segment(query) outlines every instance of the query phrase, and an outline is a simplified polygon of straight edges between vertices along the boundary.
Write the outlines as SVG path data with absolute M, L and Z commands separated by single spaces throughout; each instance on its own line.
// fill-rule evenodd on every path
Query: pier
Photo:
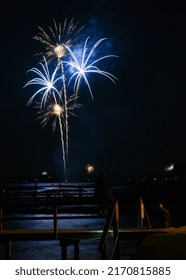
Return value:
M 98 240 L 97 250 L 100 255 L 100 259 L 120 259 L 125 252 L 121 252 L 119 248 L 120 242 L 130 240 L 138 240 L 138 246 L 134 255 L 129 258 L 135 257 L 139 259 L 147 257 L 148 258 L 154 254 L 154 246 L 160 247 L 162 239 L 171 238 L 177 238 L 181 231 L 182 241 L 185 240 L 186 232 L 185 227 L 177 228 L 172 227 L 168 228 L 160 228 L 156 229 L 144 224 L 145 216 L 144 205 L 140 197 L 137 203 L 138 212 L 136 213 L 137 219 L 136 227 L 122 227 L 119 222 L 120 216 L 120 200 L 114 200 L 108 213 L 103 215 L 99 213 L 98 206 L 94 198 L 94 188 L 93 184 L 83 185 L 57 186 L 38 188 L 37 186 L 27 187 L 22 186 L 14 188 L 9 187 L 3 192 L 1 188 L 0 211 L 0 243 L 5 245 L 5 259 L 11 259 L 12 253 L 12 243 L 18 241 L 44 241 L 57 240 L 61 250 L 61 259 L 68 259 L 68 247 L 73 245 L 74 259 L 80 259 L 81 243 L 82 240 Z M 88 228 L 82 227 L 64 228 L 59 222 L 66 219 L 73 220 L 79 219 L 83 220 L 90 219 L 99 219 L 103 220 L 103 227 Z M 15 228 L 11 229 L 6 226 L 16 221 L 32 221 L 40 221 L 41 225 L 44 220 L 51 221 L 52 228 Z M 112 241 L 112 247 L 111 252 L 107 252 L 108 241 Z
M 36 191 L 35 188 L 14 188 L 11 192 L 11 188 L 10 188 L 3 192 L 3 197 L 1 197 L 0 220 L 0 242 L 5 244 L 6 256 L 7 259 L 11 259 L 11 245 L 13 241 L 32 240 L 58 240 L 61 247 L 61 259 L 67 259 L 68 255 L 67 249 L 69 245 L 74 245 L 74 258 L 79 260 L 80 241 L 84 239 L 92 239 L 99 240 L 98 250 L 102 259 L 107 258 L 106 248 L 108 239 L 112 238 L 114 242 L 111 259 L 115 257 L 119 233 L 118 229 L 119 215 L 119 208 L 117 200 L 113 202 L 107 215 L 100 215 L 96 201 L 94 200 L 93 191 L 90 186 L 88 186 L 89 192 L 84 191 L 81 187 L 72 186 L 68 187 L 48 189 L 43 191 Z M 59 228 L 58 224 L 59 220 L 63 220 L 66 219 L 103 219 L 105 220 L 103 229 L 97 228 L 94 229 L 90 228 Z M 3 226 L 8 222 L 17 221 L 15 220 L 24 221 L 32 220 L 36 221 L 49 220 L 53 222 L 53 229 L 7 229 Z

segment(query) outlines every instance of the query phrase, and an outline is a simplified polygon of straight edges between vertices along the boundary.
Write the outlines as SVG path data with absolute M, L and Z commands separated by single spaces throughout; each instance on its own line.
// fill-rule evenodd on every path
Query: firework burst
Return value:
M 87 44 L 89 39 L 89 37 L 88 37 L 85 42 L 82 52 L 81 56 L 75 54 L 75 53 L 69 46 L 65 46 L 69 52 L 71 56 L 71 60 L 64 63 L 68 64 L 66 65 L 71 67 L 72 74 L 69 80 L 69 84 L 74 77 L 75 79 L 74 86 L 74 90 L 77 96 L 81 80 L 83 78 L 85 82 L 88 87 L 90 94 L 93 100 L 93 96 L 89 81 L 88 82 L 87 74 L 92 73 L 94 73 L 102 75 L 108 78 L 113 82 L 115 83 L 115 79 L 116 81 L 118 79 L 112 74 L 106 71 L 102 70 L 96 66 L 97 63 L 105 59 L 107 59 L 113 57 L 118 57 L 115 55 L 110 55 L 102 56 L 98 58 L 94 59 L 92 59 L 94 53 L 96 49 L 106 38 L 103 38 L 97 41 L 90 50 L 87 48 Z
M 93 173 L 95 170 L 94 166 L 91 164 L 87 164 L 86 166 L 86 170 L 88 174 Z
M 58 124 L 59 125 L 61 140 L 62 153 L 64 168 L 64 175 L 66 180 L 66 170 L 67 160 L 68 154 L 67 143 L 65 140 L 66 125 L 65 114 L 66 107 L 62 99 L 57 100 L 56 97 L 52 96 L 47 99 L 46 105 L 43 109 L 40 109 L 40 104 L 41 103 L 36 103 L 35 108 L 40 110 L 37 112 L 38 116 L 37 120 L 38 119 L 40 120 L 42 127 L 46 126 L 49 122 L 51 120 L 52 122 L 52 126 L 54 132 Z M 77 116 L 74 112 L 74 110 L 81 107 L 82 105 L 78 103 L 77 102 L 77 96 L 73 95 L 71 95 L 68 99 L 67 101 L 68 115 Z
M 73 44 L 73 47 L 77 42 L 83 36 L 82 33 L 84 26 L 79 27 L 79 23 L 78 22 L 74 22 L 74 19 L 71 19 L 68 23 L 67 19 L 64 20 L 63 25 L 60 23 L 56 23 L 55 19 L 53 19 L 54 27 L 49 26 L 47 31 L 46 32 L 43 28 L 39 27 L 40 32 L 35 36 L 33 38 L 41 43 L 45 45 L 45 51 L 36 54 L 39 55 L 44 54 L 49 62 L 54 59 L 56 58 L 58 59 L 62 59 L 65 55 L 66 57 L 66 48 L 64 47 L 69 46 L 70 48 Z
M 60 66 L 59 63 L 58 63 L 53 72 L 52 75 L 50 74 L 47 61 L 46 61 L 45 57 L 43 57 L 44 61 L 44 63 L 39 63 L 41 67 L 41 70 L 35 67 L 27 71 L 28 72 L 32 72 L 37 75 L 37 77 L 32 79 L 26 83 L 25 87 L 29 85 L 37 85 L 41 86 L 32 96 L 27 103 L 30 104 L 32 103 L 34 98 L 35 98 L 40 92 L 42 96 L 40 104 L 41 107 L 45 106 L 47 99 L 51 94 L 54 96 L 55 96 L 56 92 L 59 97 L 60 97 L 60 94 L 56 86 L 55 85 L 60 79 L 61 81 L 61 76 L 60 76 L 56 78 L 57 72 L 58 71 Z
M 40 109 L 40 104 L 41 103 L 36 103 L 35 108 L 40 110 L 38 112 L 38 119 L 42 120 L 41 121 L 41 124 L 43 127 L 48 124 L 48 122 L 52 119 L 53 119 L 53 123 L 52 126 L 54 131 L 56 127 L 56 122 L 59 117 L 61 118 L 63 125 L 64 128 L 66 126 L 65 117 L 65 106 L 63 101 L 61 97 L 58 101 L 57 99 L 52 97 L 53 98 L 48 98 L 47 101 L 46 106 L 42 109 Z M 78 108 L 82 107 L 82 104 L 77 103 L 77 101 L 78 97 L 74 94 L 69 97 L 67 101 L 68 114 L 70 115 L 77 116 L 73 111 Z

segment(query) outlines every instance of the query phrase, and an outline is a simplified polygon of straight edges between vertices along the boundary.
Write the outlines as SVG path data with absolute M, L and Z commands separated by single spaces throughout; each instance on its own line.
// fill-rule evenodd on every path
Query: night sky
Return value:
M 87 176 L 85 168 L 87 164 L 94 164 L 96 174 L 104 170 L 113 178 L 129 174 L 158 174 L 170 163 L 186 164 L 186 130 L 185 126 L 186 114 L 186 85 L 185 81 L 186 71 L 186 25 L 185 10 L 180 7 L 162 5 L 155 5 L 156 1 L 125 1 L 107 0 L 97 1 L 93 0 L 79 1 L 72 0 L 64 1 L 15 1 L 7 1 L 1 9 L 1 95 L 0 126 L 1 130 L 0 147 L 0 156 L 1 162 L 0 177 L 38 176 L 43 170 L 52 175 L 60 176 L 63 171 L 62 165 L 60 135 L 57 129 L 54 133 L 50 124 L 42 128 L 33 107 L 26 104 L 33 93 L 32 86 L 23 88 L 28 80 L 27 70 L 35 66 L 40 60 L 41 56 L 35 56 L 44 46 L 32 38 L 38 34 L 38 25 L 45 30 L 53 24 L 53 18 L 58 22 L 63 22 L 65 18 L 74 20 L 85 26 L 86 33 L 95 41 L 104 37 L 108 38 L 109 45 L 105 45 L 104 53 L 119 55 L 117 59 L 107 60 L 104 67 L 118 78 L 118 82 L 114 85 L 108 78 L 93 76 L 90 81 L 94 97 L 93 101 L 87 88 L 82 85 L 79 96 L 79 102 L 84 105 L 76 112 L 77 117 L 69 118 L 69 143 L 68 176 L 69 181 L 80 180 L 86 180 Z

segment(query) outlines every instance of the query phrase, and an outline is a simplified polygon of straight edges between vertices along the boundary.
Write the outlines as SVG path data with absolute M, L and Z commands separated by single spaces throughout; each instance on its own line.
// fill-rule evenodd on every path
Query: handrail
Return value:
M 109 229 L 112 223 L 113 229 L 113 236 L 114 244 L 112 252 L 112 259 L 115 255 L 119 233 L 118 227 L 119 213 L 118 201 L 114 201 L 110 207 L 108 216 L 106 219 L 105 225 L 102 233 L 98 250 L 101 252 L 101 257 L 102 259 L 106 259 L 106 242 L 108 234 L 110 235 L 110 233 Z M 29 219 L 29 220 L 33 219 L 33 220 L 37 219 L 37 218 L 42 220 L 45 219 L 49 219 L 53 220 L 53 236 L 57 241 L 59 238 L 58 220 L 62 218 L 61 216 L 58 216 L 59 212 L 58 211 L 58 205 L 53 205 L 53 211 L 51 211 L 51 213 L 50 217 L 35 217 L 35 215 L 31 215 L 24 217 L 20 216 L 16 217 L 8 217 L 4 217 L 3 208 L 4 207 L 0 207 L 0 237 L 3 237 L 4 233 L 4 228 L 3 221 L 4 223 L 4 218 L 16 220 L 17 219 Z M 9 259 L 11 255 L 11 240 L 9 240 L 6 243 L 7 255 Z M 101 217 L 98 213 L 99 217 L 105 218 L 105 215 Z M 6 209 L 5 207 L 5 211 L 6 213 Z
M 106 259 L 106 251 L 107 239 L 110 227 L 111 227 L 112 224 L 113 230 L 113 237 L 114 243 L 111 255 L 111 259 L 113 259 L 116 253 L 116 249 L 118 244 L 119 232 L 119 205 L 117 200 L 115 200 L 112 204 L 110 208 L 109 214 L 106 220 L 103 231 L 98 247 L 98 250 L 99 252 L 100 250 L 102 259 Z
M 56 205 L 53 209 L 53 214 L 52 216 L 47 218 L 45 217 L 39 217 L 38 220 L 45 220 L 49 219 L 53 220 L 53 228 L 54 234 L 56 237 L 57 240 L 58 238 L 58 218 L 59 220 L 57 207 Z M 0 211 L 0 236 L 4 235 L 3 234 L 3 209 L 1 206 Z M 34 216 L 30 216 L 29 218 L 27 217 L 26 216 L 24 220 L 36 220 L 38 219 Z M 19 217 L 12 217 L 9 219 L 14 220 L 19 220 Z M 21 219 L 23 219 L 22 217 Z

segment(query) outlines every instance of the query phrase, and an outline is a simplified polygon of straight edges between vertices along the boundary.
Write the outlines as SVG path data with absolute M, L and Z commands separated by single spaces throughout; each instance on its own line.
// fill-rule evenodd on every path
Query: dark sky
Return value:
M 106 78 L 97 79 L 92 76 L 91 85 L 94 96 L 93 101 L 87 89 L 82 86 L 80 93 L 80 102 L 84 106 L 76 113 L 78 117 L 70 119 L 69 128 L 69 143 L 68 176 L 69 180 L 84 180 L 86 176 L 85 166 L 90 163 L 94 165 L 96 172 L 104 170 L 112 176 L 139 173 L 144 174 L 161 172 L 169 163 L 186 164 L 186 130 L 185 126 L 186 114 L 186 85 L 185 81 L 186 69 L 186 22 L 184 10 L 180 7 L 153 4 L 157 1 L 120 1 L 112 0 L 92 1 L 78 1 L 73 0 L 65 1 L 32 1 L 7 1 L 1 9 L 1 95 L 0 126 L 1 130 L 0 151 L 1 166 L 0 171 L 0 177 L 5 177 L 32 175 L 38 175 L 44 170 L 57 175 L 63 173 L 59 130 L 53 133 L 51 125 L 42 128 L 36 117 L 36 112 L 32 106 L 27 107 L 27 102 L 33 93 L 31 87 L 22 88 L 28 80 L 27 70 L 35 66 L 41 58 L 33 55 L 41 50 L 42 45 L 32 37 L 38 34 L 38 25 L 46 29 L 53 24 L 53 17 L 58 22 L 73 18 L 81 25 L 85 25 L 87 34 L 95 41 L 106 36 L 110 42 L 109 49 L 104 50 L 106 54 L 115 54 L 120 57 L 105 65 L 108 71 L 117 76 L 119 80 L 116 85 Z

